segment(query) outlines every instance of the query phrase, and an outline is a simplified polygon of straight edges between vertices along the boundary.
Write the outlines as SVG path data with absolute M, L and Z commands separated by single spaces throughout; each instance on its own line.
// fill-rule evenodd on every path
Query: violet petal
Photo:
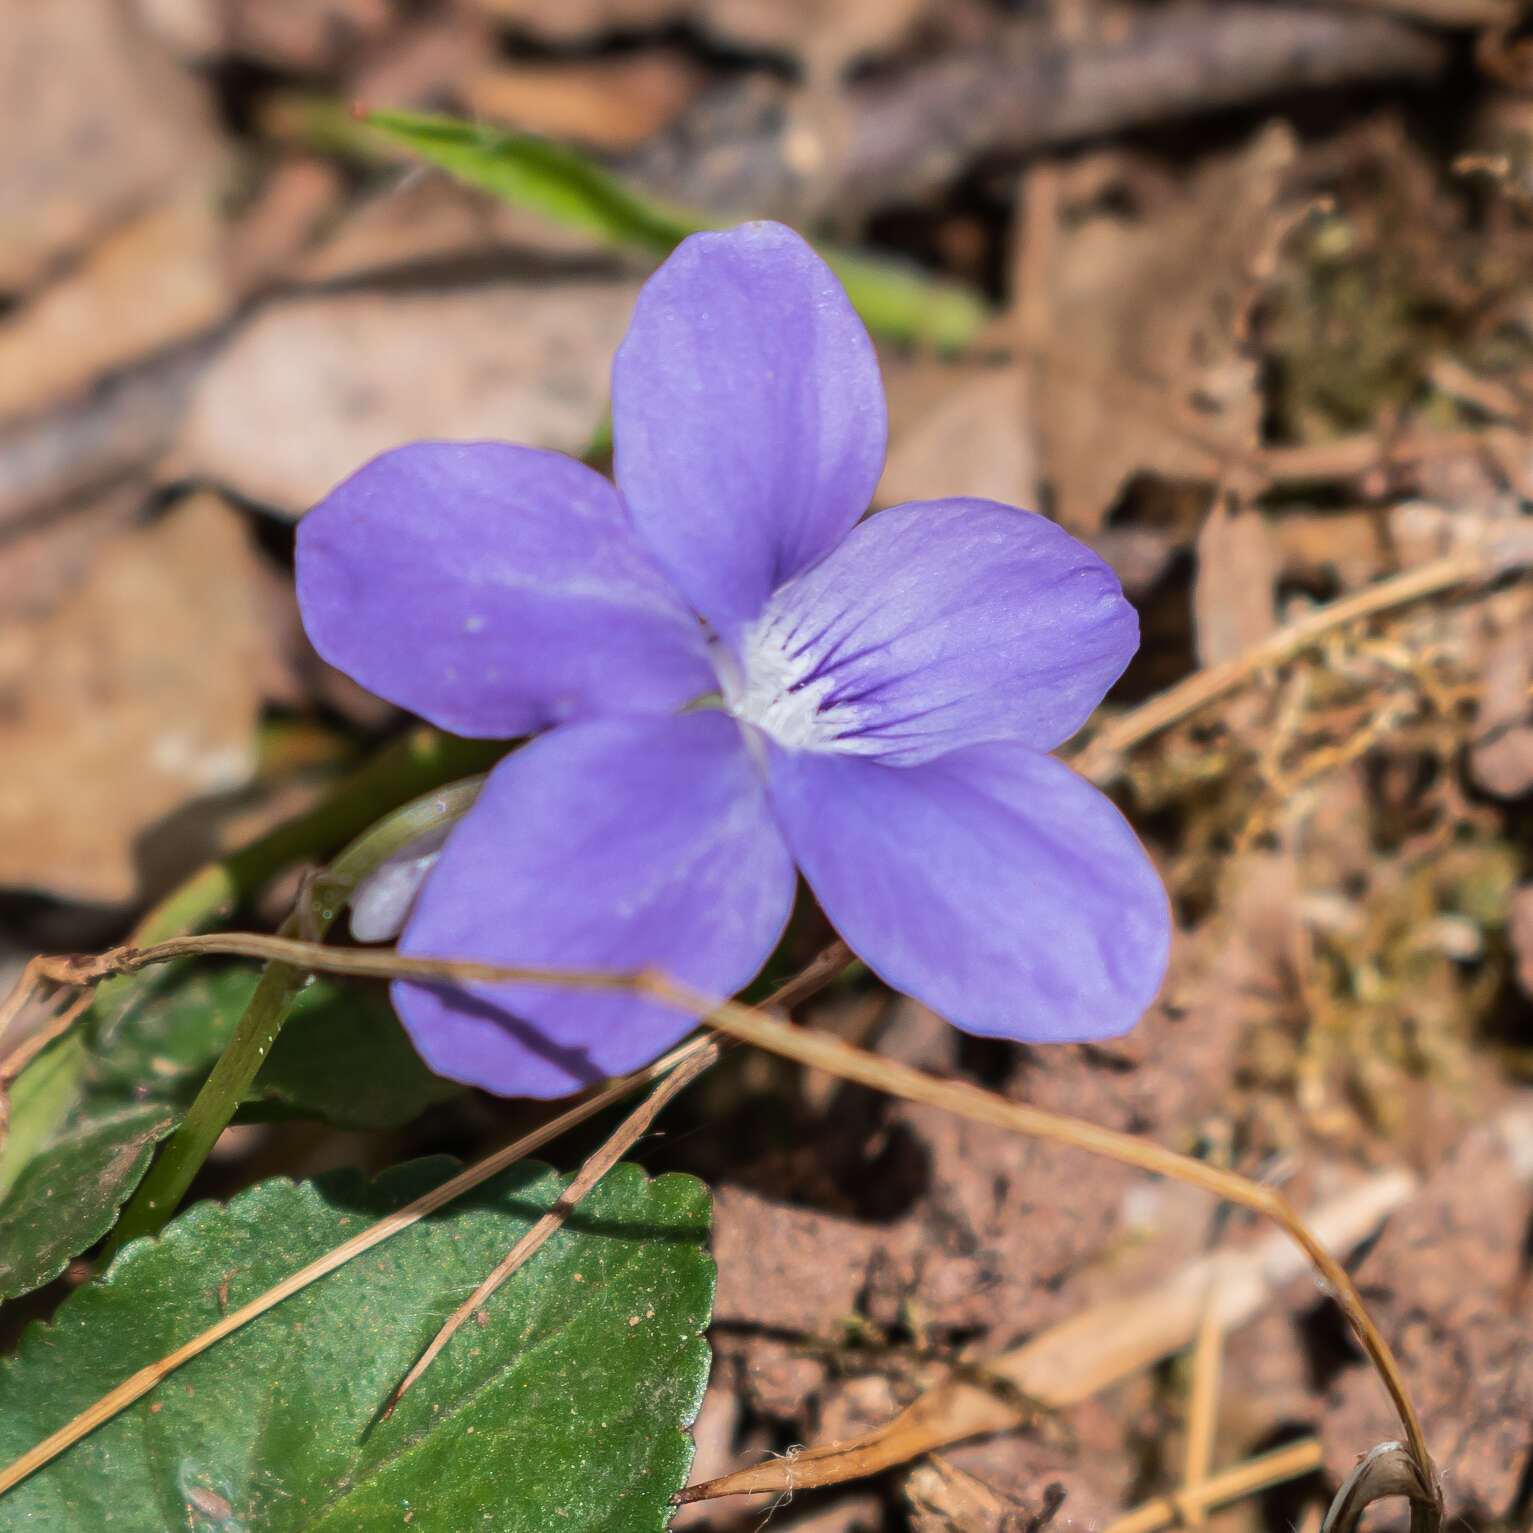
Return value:
M 956 499 L 898 506 L 868 519 L 825 559 L 783 586 L 741 640 L 746 690 L 736 709 L 773 733 L 769 709 L 782 721 L 781 744 L 810 744 L 909 766 L 979 740 L 1011 738 L 1045 751 L 1074 734 L 1130 659 L 1138 643 L 1138 619 L 1111 569 L 1090 549 L 1042 516 L 984 500 Z
M 477 802 L 456 828 L 422 892 L 399 948 L 405 953 L 529 966 L 626 972 L 652 965 L 709 995 L 727 996 L 751 980 L 787 924 L 796 885 L 793 865 L 768 808 L 764 784 L 733 720 L 716 710 L 665 718 L 611 718 L 572 724 L 532 742 L 493 770 Z M 522 984 L 464 989 L 395 983 L 394 1003 L 420 1054 L 437 1073 L 507 1095 L 557 1097 L 655 1058 L 690 1029 L 696 1018 L 629 993 Z
M 588 467 L 559 454 L 503 444 L 424 442 L 387 452 L 355 473 L 303 519 L 297 533 L 297 586 L 305 627 L 319 654 L 369 689 L 446 729 L 468 736 L 506 739 L 594 713 L 667 712 L 716 685 L 699 625 L 638 539 L 612 486 Z
M 889 984 L 925 1002 L 967 1032 L 1022 1041 L 1077 1041 L 1115 1036 L 1133 1026 L 1154 997 L 1163 976 L 1169 947 L 1169 903 L 1156 873 L 1127 823 L 1107 798 L 1055 759 L 1010 741 L 971 746 L 913 768 L 889 767 L 863 757 L 770 748 L 772 801 L 790 846 L 829 918 L 854 950 Z
M 362 943 L 393 941 L 404 927 L 425 880 L 440 858 L 442 848 L 456 820 L 434 827 L 390 856 L 359 881 L 349 898 L 349 931 L 355 941 Z
M 640 532 L 691 604 L 726 635 L 757 614 L 775 586 L 829 552 L 866 509 L 883 465 L 887 418 L 877 362 L 868 334 L 833 273 L 800 237 L 780 224 L 760 222 L 686 238 L 644 286 L 613 368 L 613 422 L 616 478 Z

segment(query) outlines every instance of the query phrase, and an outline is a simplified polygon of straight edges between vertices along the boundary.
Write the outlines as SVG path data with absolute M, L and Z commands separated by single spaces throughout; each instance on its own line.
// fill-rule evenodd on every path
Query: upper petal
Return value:
M 774 587 L 832 549 L 867 508 L 882 468 L 886 437 L 885 403 L 876 358 L 865 328 L 830 269 L 799 236 L 780 224 L 762 222 L 687 238 L 644 286 L 613 368 L 613 422 L 616 478 L 638 528 L 693 606 L 725 633 L 757 614 Z
M 755 975 L 787 924 L 796 882 L 793 864 L 767 806 L 765 787 L 733 720 L 716 710 L 673 717 L 598 719 L 560 728 L 532 742 L 494 769 L 474 806 L 454 830 L 423 890 L 399 947 L 406 953 L 529 966 L 623 972 L 653 966 L 709 995 L 728 996 Z M 629 993 L 524 984 L 460 989 L 395 984 L 395 1005 L 421 1056 L 437 1073 L 507 1095 L 553 1097 L 649 1062 L 688 1031 L 697 1018 Z
M 460 735 L 500 738 L 530 733 L 560 721 L 605 712 L 671 710 L 715 685 L 700 626 L 639 540 L 612 485 L 586 466 L 556 453 L 496 443 L 424 442 L 385 453 L 345 481 L 299 523 L 296 556 L 298 596 L 306 630 L 321 655 L 370 690 Z
M 747 692 L 758 675 L 776 678 L 769 690 L 786 693 L 777 711 L 815 709 L 815 719 L 799 734 L 831 748 L 909 765 L 985 739 L 1015 739 L 1046 751 L 1074 734 L 1128 662 L 1138 644 L 1138 618 L 1110 567 L 1087 547 L 1042 516 L 984 500 L 956 499 L 892 507 L 861 524 L 830 556 L 780 588 L 742 643 Z
M 861 757 L 770 749 L 772 801 L 790 846 L 828 916 L 853 949 L 889 984 L 925 1002 L 966 1031 L 1021 1041 L 1077 1041 L 1114 1036 L 1132 1027 L 1152 1000 L 1164 974 L 1169 946 L 1168 896 L 1131 828 L 1107 798 L 1058 761 L 1012 742 L 972 746 L 913 768 L 889 767 Z

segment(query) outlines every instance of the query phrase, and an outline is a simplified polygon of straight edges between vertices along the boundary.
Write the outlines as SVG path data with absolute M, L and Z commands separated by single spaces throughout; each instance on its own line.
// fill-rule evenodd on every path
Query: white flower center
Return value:
M 715 663 L 720 676 L 725 705 L 734 716 L 756 726 L 780 744 L 793 749 L 868 754 L 878 750 L 877 743 L 859 734 L 868 712 L 854 703 L 837 701 L 838 679 L 834 668 L 826 664 L 822 646 L 805 640 L 794 624 L 769 610 L 744 632 L 739 663 L 721 643 L 715 648 Z

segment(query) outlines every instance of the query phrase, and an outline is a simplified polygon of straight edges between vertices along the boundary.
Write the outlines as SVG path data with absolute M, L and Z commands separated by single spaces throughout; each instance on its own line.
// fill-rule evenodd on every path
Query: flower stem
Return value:
M 277 827 L 249 845 L 198 870 L 157 905 L 135 927 L 129 943 L 140 947 L 219 926 L 276 875 L 305 859 L 325 856 L 396 806 L 437 785 L 490 767 L 506 749 L 505 743 L 463 740 L 423 726 L 388 746 L 340 782 L 310 811 Z M 0 1095 L 9 1096 L 12 1109 L 7 1126 L 4 1100 L 0 1102 L 0 1190 L 12 1183 L 32 1153 L 60 1127 L 77 1099 L 78 1085 L 90 1056 L 76 1033 L 62 1034 L 0 1076 Z M 99 1043 L 128 1022 L 143 993 L 143 980 L 123 971 L 97 987 L 90 1009 L 91 1034 Z M 34 1089 L 45 1076 L 47 1089 Z
M 506 751 L 505 743 L 461 739 L 424 727 L 415 729 L 349 775 L 308 812 L 282 824 L 249 845 L 200 869 L 156 906 L 137 925 L 130 940 L 133 945 L 146 945 L 217 926 L 278 873 L 308 858 L 329 854 L 400 804 L 442 783 L 487 769 Z M 95 1007 L 102 1026 L 110 1029 L 137 994 L 136 982 L 126 976 L 104 982 L 96 992 Z
M 267 965 L 227 1045 L 188 1110 L 118 1222 L 104 1255 L 109 1258 L 128 1240 L 157 1232 L 167 1222 L 246 1095 L 310 975 L 310 971 L 274 960 Z M 281 936 L 320 941 L 328 932 L 357 881 L 425 831 L 456 820 L 472 805 L 484 778 L 474 777 L 424 795 L 385 817 L 346 847 L 323 873 L 305 885 L 294 910 L 280 928 Z

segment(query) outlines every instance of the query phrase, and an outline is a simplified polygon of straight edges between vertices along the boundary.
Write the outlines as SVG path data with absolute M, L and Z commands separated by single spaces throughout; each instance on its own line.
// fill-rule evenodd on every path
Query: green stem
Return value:
M 306 860 L 325 856 L 398 805 L 438 785 L 490 767 L 506 749 L 505 742 L 467 741 L 423 726 L 414 729 L 335 785 L 314 808 L 221 860 L 206 865 L 162 900 L 138 925 L 128 940 L 139 946 L 218 927 L 281 871 Z M 77 1029 L 45 1050 L 12 1084 L 10 1130 L 0 1143 L 0 1190 L 12 1184 L 28 1158 L 62 1125 L 77 1100 L 79 1083 L 90 1055 Z M 164 983 L 166 970 L 156 975 L 122 976 L 104 981 L 96 990 L 88 1026 L 98 1043 L 131 1020 L 134 1007 L 148 988 Z
M 268 963 L 227 1045 L 185 1115 L 120 1218 L 104 1254 L 109 1259 L 128 1240 L 157 1232 L 168 1221 L 249 1090 L 309 977 L 307 970 L 286 963 Z M 425 831 L 462 817 L 477 796 L 483 777 L 474 777 L 424 795 L 394 812 L 358 836 L 302 894 L 297 907 L 280 928 L 280 935 L 322 941 L 358 881 Z
M 461 739 L 421 726 L 387 748 L 336 785 L 314 808 L 221 860 L 201 868 L 145 916 L 128 939 L 135 945 L 146 945 L 215 927 L 228 919 L 239 906 L 283 870 L 311 858 L 328 854 L 402 803 L 442 783 L 487 769 L 506 751 L 506 743 Z M 127 975 L 99 985 L 94 1007 L 100 1029 L 109 1032 L 138 993 L 140 980 Z

